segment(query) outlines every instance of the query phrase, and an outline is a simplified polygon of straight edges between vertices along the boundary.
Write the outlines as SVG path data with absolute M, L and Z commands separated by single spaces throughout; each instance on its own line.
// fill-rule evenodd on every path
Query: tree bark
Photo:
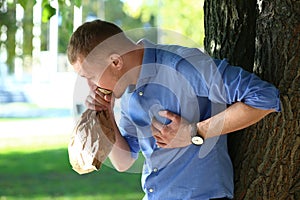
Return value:
M 299 150 L 300 142 L 300 83 L 299 79 L 300 75 L 300 2 L 289 0 L 272 0 L 244 1 L 206 0 L 205 5 L 205 27 L 206 31 L 205 46 L 207 52 L 211 55 L 220 58 L 228 58 L 231 64 L 238 65 L 250 71 L 257 73 L 261 78 L 274 84 L 281 91 L 282 112 L 271 114 L 256 124 L 244 130 L 229 135 L 229 149 L 235 172 L 235 199 L 300 199 L 300 154 Z M 252 33 L 253 27 L 255 31 L 254 38 Z
M 243 0 L 235 1 L 237 0 L 220 0 L 216 1 L 212 0 L 206 0 L 204 5 L 205 25 L 205 37 L 204 42 L 205 50 L 212 56 L 216 58 L 227 58 L 232 65 L 241 65 L 248 70 L 252 71 L 254 61 L 255 49 L 255 30 L 256 8 L 256 2 L 252 0 L 251 1 Z

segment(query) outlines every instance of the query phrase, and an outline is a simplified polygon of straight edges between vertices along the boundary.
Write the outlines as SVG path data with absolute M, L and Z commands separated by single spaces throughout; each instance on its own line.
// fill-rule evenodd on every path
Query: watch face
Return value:
M 202 145 L 204 141 L 202 137 L 198 136 L 194 136 L 193 138 L 192 136 L 192 143 L 196 145 Z

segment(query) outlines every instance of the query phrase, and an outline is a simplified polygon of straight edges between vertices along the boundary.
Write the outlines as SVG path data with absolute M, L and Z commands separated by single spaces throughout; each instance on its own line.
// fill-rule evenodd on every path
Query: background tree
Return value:
M 204 34 L 203 15 L 202 5 L 204 0 L 192 0 L 187 2 L 183 0 L 171 1 L 173 0 L 155 1 L 149 1 L 143 0 L 141 4 L 136 7 L 136 10 L 132 10 L 132 4 L 127 0 L 74 0 L 70 1 L 62 0 L 42 0 L 41 4 L 42 8 L 42 19 L 40 41 L 41 39 L 41 50 L 45 51 L 49 50 L 49 19 L 58 11 L 59 16 L 58 43 L 58 53 L 65 53 L 69 39 L 73 31 L 73 22 L 74 6 L 78 7 L 82 6 L 83 13 L 83 23 L 90 17 L 101 18 L 118 24 L 125 31 L 137 28 L 158 27 L 162 29 L 168 29 L 179 33 L 193 40 L 198 47 L 202 47 Z M 5 24 L 7 38 L 0 42 L 5 43 L 5 47 L 8 53 L 7 63 L 12 74 L 14 71 L 14 62 L 16 47 L 15 43 L 16 27 L 16 11 L 16 4 L 20 4 L 23 8 L 25 14 L 22 20 L 17 26 L 23 28 L 23 42 L 22 47 L 18 47 L 22 55 L 17 55 L 22 58 L 30 58 L 32 54 L 33 46 L 32 42 L 33 38 L 33 7 L 38 2 L 35 0 L 30 1 L 26 0 L 0 0 L 0 25 Z M 155 32 L 148 35 L 144 32 L 140 31 L 140 36 L 143 37 L 145 36 L 154 41 L 158 40 Z M 164 35 L 161 35 L 163 41 L 168 42 Z M 54 4 L 58 4 L 58 10 L 55 8 Z M 196 26 L 191 26 L 191 24 L 199 24 Z M 26 62 L 30 68 L 30 63 Z
M 23 56 L 32 56 L 33 44 L 32 45 L 33 35 L 33 7 L 35 3 L 35 1 L 28 1 L 24 2 L 23 0 L 24 4 L 21 6 L 23 6 L 24 12 L 25 13 L 23 19 L 22 23 L 23 25 L 23 48 L 22 46 L 23 52 Z
M 11 2 L 1 2 L 0 7 L 0 35 L 2 36 L 0 39 L 0 46 L 5 48 L 2 49 L 6 49 L 7 58 L 6 59 L 6 63 L 8 66 L 8 71 L 11 73 L 15 72 L 14 71 L 14 65 L 15 51 L 16 43 L 15 36 L 17 28 L 16 23 L 16 6 L 15 1 Z
M 239 65 L 248 70 L 257 73 L 261 78 L 274 84 L 281 92 L 282 113 L 272 113 L 257 124 L 237 133 L 230 135 L 229 147 L 235 170 L 235 199 L 300 199 L 300 154 L 299 150 L 300 142 L 300 114 L 300 41 L 300 2 L 287 0 L 264 0 L 254 1 L 242 0 L 238 1 L 232 0 L 206 0 L 204 5 L 205 13 L 205 48 L 210 55 L 220 58 L 228 58 L 231 64 Z
M 155 17 L 157 22 L 157 26 L 160 28 L 177 32 L 195 42 L 196 47 L 203 47 L 204 33 L 204 17 L 203 6 L 204 0 L 188 0 L 190 1 L 182 0 L 168 0 L 148 1 L 144 0 L 142 6 L 140 10 L 136 11 L 135 15 L 140 15 L 143 21 L 146 21 L 150 20 L 151 16 Z M 163 38 L 164 43 L 174 43 L 174 38 L 171 37 L 171 41 L 168 41 L 168 38 Z

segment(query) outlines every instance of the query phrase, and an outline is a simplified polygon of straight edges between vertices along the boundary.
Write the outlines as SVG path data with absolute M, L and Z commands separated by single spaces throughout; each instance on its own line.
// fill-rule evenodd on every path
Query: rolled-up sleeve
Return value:
M 216 76 L 221 77 L 223 85 L 220 86 L 218 81 L 219 77 L 214 77 L 213 80 L 215 80 L 211 83 L 212 89 L 209 93 L 212 101 L 215 99 L 225 99 L 227 104 L 231 104 L 235 102 L 242 102 L 252 107 L 265 110 L 272 109 L 276 110 L 277 112 L 281 111 L 280 105 L 279 90 L 273 85 L 267 82 L 262 80 L 254 74 L 246 71 L 239 67 L 230 66 L 226 60 L 216 60 L 215 62 L 217 66 L 219 74 Z M 215 84 L 223 88 L 213 89 Z M 217 84 L 213 82 L 218 82 Z
M 137 133 L 136 128 L 126 116 L 123 111 L 122 113 L 121 111 L 121 117 L 119 125 L 119 129 L 121 134 L 125 139 L 130 147 L 131 155 L 134 159 L 137 159 L 139 154 L 140 148 L 137 136 Z

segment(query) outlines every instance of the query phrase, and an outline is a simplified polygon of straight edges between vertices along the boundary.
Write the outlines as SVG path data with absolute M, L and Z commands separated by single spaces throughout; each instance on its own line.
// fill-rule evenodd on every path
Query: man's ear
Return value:
M 124 63 L 123 62 L 123 58 L 118 54 L 111 54 L 110 57 L 110 61 L 112 66 L 118 70 L 119 70 L 123 67 Z

